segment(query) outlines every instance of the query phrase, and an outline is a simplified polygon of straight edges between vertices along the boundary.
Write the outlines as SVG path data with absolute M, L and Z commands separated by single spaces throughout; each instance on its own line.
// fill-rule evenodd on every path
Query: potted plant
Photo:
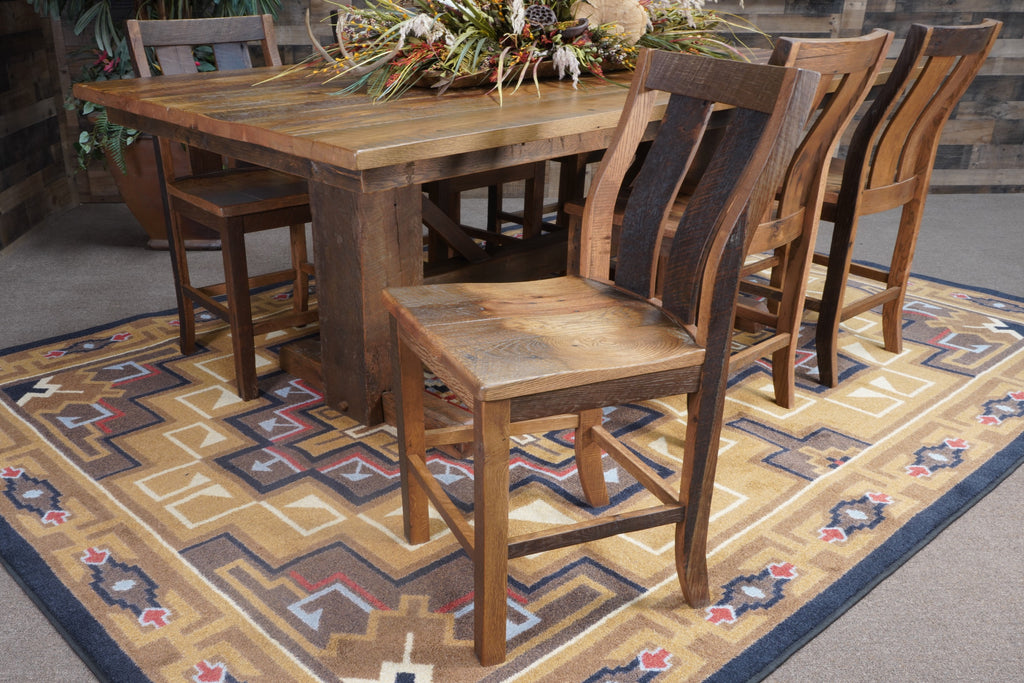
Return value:
M 125 21 L 130 18 L 153 20 L 270 14 L 277 16 L 282 0 L 28 0 L 38 14 L 58 19 L 72 26 L 76 35 L 91 35 L 88 58 L 75 82 L 129 78 L 135 75 L 125 34 Z M 79 167 L 84 168 L 97 161 L 107 164 L 123 200 L 146 231 L 150 248 L 166 248 L 167 238 L 153 147 L 150 143 L 136 144 L 142 136 L 137 131 L 109 122 L 104 108 L 69 96 L 64 106 L 80 113 L 81 131 L 75 143 Z M 208 248 L 218 246 L 196 225 L 194 239 L 188 241 L 193 248 Z M 209 50 L 197 52 L 198 70 L 213 70 Z

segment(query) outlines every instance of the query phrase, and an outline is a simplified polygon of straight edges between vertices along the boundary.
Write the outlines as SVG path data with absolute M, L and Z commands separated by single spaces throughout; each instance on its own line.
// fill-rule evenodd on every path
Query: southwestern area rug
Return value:
M 0 366 L 0 555 L 102 679 L 166 681 L 611 681 L 750 680 L 762 677 L 1024 460 L 1024 303 L 999 295 L 915 278 L 905 313 L 905 352 L 896 356 L 879 349 L 880 319 L 871 313 L 850 321 L 842 335 L 845 373 L 837 389 L 815 384 L 813 344 L 801 357 L 797 407 L 786 412 L 773 404 L 769 369 L 759 364 L 737 373 L 729 393 L 709 543 L 713 606 L 694 611 L 681 598 L 674 571 L 671 528 L 638 533 L 511 561 L 509 659 L 504 665 L 482 669 L 472 652 L 471 565 L 438 519 L 432 540 L 413 548 L 402 541 L 395 435 L 391 427 L 359 425 L 324 406 L 321 395 L 275 366 L 283 334 L 261 340 L 261 398 L 247 404 L 234 396 L 226 335 L 214 325 L 206 328 L 200 353 L 186 358 L 178 353 L 174 314 L 154 314 L 2 352 Z M 515 441 L 511 509 L 516 525 L 547 524 L 586 516 L 572 463 L 570 433 L 553 432 Z M 682 399 L 616 408 L 605 416 L 609 425 L 668 479 L 677 471 L 685 413 Z M 432 468 L 469 507 L 472 464 L 435 453 Z M 639 484 L 609 462 L 606 473 L 614 507 L 625 509 L 644 502 Z

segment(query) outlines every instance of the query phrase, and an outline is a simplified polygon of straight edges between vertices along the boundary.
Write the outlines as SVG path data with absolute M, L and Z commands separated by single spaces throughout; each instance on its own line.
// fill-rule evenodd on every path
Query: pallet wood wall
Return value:
M 0 0 L 0 248 L 7 246 L 51 213 L 77 201 L 68 180 L 68 167 L 60 132 L 63 98 L 56 65 L 49 22 L 39 19 L 25 0 Z

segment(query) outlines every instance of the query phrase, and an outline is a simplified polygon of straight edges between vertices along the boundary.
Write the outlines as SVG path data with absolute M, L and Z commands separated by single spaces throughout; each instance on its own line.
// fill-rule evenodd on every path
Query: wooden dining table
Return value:
M 382 288 L 420 284 L 423 280 L 423 217 L 421 185 L 428 182 L 527 163 L 580 155 L 608 147 L 626 96 L 630 74 L 624 71 L 602 79 L 584 76 L 576 88 L 570 81 L 544 80 L 536 89 L 532 83 L 498 93 L 485 87 L 445 92 L 415 88 L 394 101 L 374 102 L 362 94 L 341 93 L 342 86 L 306 69 L 267 67 L 253 70 L 79 83 L 74 88 L 75 97 L 105 106 L 111 122 L 303 177 L 309 184 L 320 329 L 317 364 L 327 404 L 368 425 L 383 420 L 382 398 L 392 382 L 388 315 L 380 303 Z
M 359 93 L 343 93 L 344 83 L 331 82 L 307 68 L 282 67 L 81 83 L 74 86 L 74 96 L 105 106 L 113 122 L 245 161 L 301 176 L 309 184 L 320 326 L 319 344 L 291 354 L 282 349 L 282 366 L 319 383 L 328 405 L 368 425 L 384 420 L 383 398 L 392 385 L 389 318 L 380 301 L 385 287 L 421 284 L 424 279 L 423 233 L 425 200 L 420 188 L 424 183 L 545 160 L 566 160 L 564 180 L 579 176 L 571 161 L 608 148 L 628 90 L 631 72 L 612 73 L 603 78 L 584 76 L 575 88 L 570 80 L 545 80 L 499 93 L 488 86 L 446 91 L 442 96 L 430 88 L 414 88 L 393 101 L 376 102 Z M 652 137 L 664 107 L 655 107 L 648 135 Z M 890 59 L 879 73 L 875 86 L 883 84 L 892 69 Z

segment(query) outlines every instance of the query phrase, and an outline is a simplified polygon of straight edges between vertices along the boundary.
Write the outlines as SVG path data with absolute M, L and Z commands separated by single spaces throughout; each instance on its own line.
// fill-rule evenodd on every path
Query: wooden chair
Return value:
M 894 34 L 878 29 L 864 36 L 840 39 L 805 39 L 779 38 L 767 63 L 809 69 L 823 74 L 815 96 L 815 112 L 797 151 L 791 159 L 780 187 L 762 189 L 777 195 L 768 212 L 748 235 L 748 258 L 742 270 L 741 292 L 765 299 L 765 305 L 742 297 L 737 306 L 737 326 L 761 330 L 756 342 L 734 353 L 729 364 L 736 370 L 770 354 L 776 402 L 784 408 L 792 407 L 795 391 L 795 359 L 803 313 L 807 278 L 811 263 L 828 165 L 843 133 L 876 79 Z M 662 237 L 663 260 L 671 249 L 678 221 L 693 191 L 684 187 L 664 222 Z M 768 283 L 757 282 L 752 276 L 769 269 L 772 277 Z M 614 222 L 621 223 L 623 197 Z M 570 212 L 580 214 L 580 209 L 570 207 Z M 661 288 L 656 282 L 655 293 Z
M 728 365 L 731 325 L 744 246 L 744 210 L 764 168 L 771 169 L 770 183 L 778 183 L 785 164 L 767 162 L 771 154 L 793 154 L 811 106 L 818 75 L 807 71 L 646 50 L 642 51 L 616 135 L 599 168 L 583 215 L 581 274 L 531 282 L 428 285 L 384 290 L 384 303 L 394 318 L 397 409 L 405 532 L 411 544 L 429 539 L 427 500 L 432 502 L 474 562 L 474 641 L 478 658 L 485 666 L 504 661 L 508 559 L 663 524 L 676 524 L 676 559 L 680 583 L 691 606 L 709 603 L 705 547 Z M 509 537 L 509 436 L 575 427 L 575 456 L 583 491 L 592 507 L 609 505 L 600 457 L 605 450 L 654 494 L 658 504 L 644 510 L 604 514 L 557 531 Z M 680 488 L 676 492 L 601 426 L 602 407 L 688 393 L 688 418 Z M 684 215 L 667 269 L 663 299 L 648 299 L 661 224 L 717 102 L 733 107 L 727 134 Z M 426 460 L 426 448 L 468 442 L 474 444 L 474 522 L 470 527 L 431 472 Z M 623 178 L 656 106 L 666 91 L 672 96 L 626 212 L 614 281 L 608 281 L 612 212 Z M 472 409 L 473 425 L 425 429 L 423 363 Z
M 237 390 L 246 401 L 258 397 L 254 335 L 316 322 L 318 311 L 309 307 L 308 280 L 314 271 L 307 254 L 305 224 L 312 220 L 305 180 L 264 168 L 240 166 L 211 153 L 189 148 L 188 169 L 175 168 L 170 140 L 158 140 L 166 196 L 171 256 L 178 303 L 181 351 L 185 354 L 194 353 L 196 342 L 194 306 L 196 302 L 230 324 Z M 140 78 L 153 76 L 146 50 L 153 47 L 160 71 L 167 75 L 197 72 L 194 46 L 211 45 L 219 70 L 252 68 L 248 42 L 258 40 L 266 65 L 281 64 L 270 15 L 222 18 L 126 22 L 133 62 Z M 182 232 L 182 223 L 191 220 L 208 227 L 220 234 L 226 282 L 205 286 L 192 285 Z M 250 277 L 246 260 L 245 234 L 286 226 L 290 232 L 291 269 Z M 294 284 L 291 310 L 253 321 L 250 293 L 253 288 L 290 281 Z M 226 304 L 214 297 L 225 295 Z
M 750 257 L 742 268 L 741 292 L 764 298 L 768 305 L 760 305 L 742 297 L 737 307 L 737 326 L 752 324 L 772 329 L 770 334 L 762 334 L 758 341 L 733 354 L 730 363 L 733 368 L 742 367 L 770 354 L 775 398 L 778 405 L 789 409 L 793 405 L 795 390 L 795 359 L 799 341 L 807 282 L 813 254 L 829 161 L 839 145 L 840 138 L 869 92 L 885 59 L 894 35 L 888 31 L 878 29 L 864 36 L 840 39 L 801 39 L 779 38 L 768 63 L 814 70 L 822 74 L 815 100 L 816 113 L 790 163 L 771 209 L 754 230 L 748 244 Z M 752 276 L 767 269 L 772 272 L 768 283 L 756 282 Z M 674 229 L 671 222 L 666 234 L 670 240 Z
M 902 307 L 931 174 L 942 129 L 951 112 L 981 68 L 996 39 L 1003 23 L 990 19 L 976 25 L 957 27 L 912 25 L 890 77 L 854 131 L 845 158 L 833 161 L 820 218 L 834 224 L 829 254 L 815 254 L 814 261 L 828 266 L 822 299 L 809 299 L 806 306 L 819 312 L 815 339 L 820 383 L 835 387 L 839 378 L 837 343 L 839 323 L 881 304 L 884 345 L 889 352 L 900 353 L 902 346 Z M 900 221 L 889 268 L 874 268 L 851 263 L 859 217 L 901 207 Z M 857 300 L 847 300 L 844 295 L 850 273 L 884 283 L 884 290 Z

